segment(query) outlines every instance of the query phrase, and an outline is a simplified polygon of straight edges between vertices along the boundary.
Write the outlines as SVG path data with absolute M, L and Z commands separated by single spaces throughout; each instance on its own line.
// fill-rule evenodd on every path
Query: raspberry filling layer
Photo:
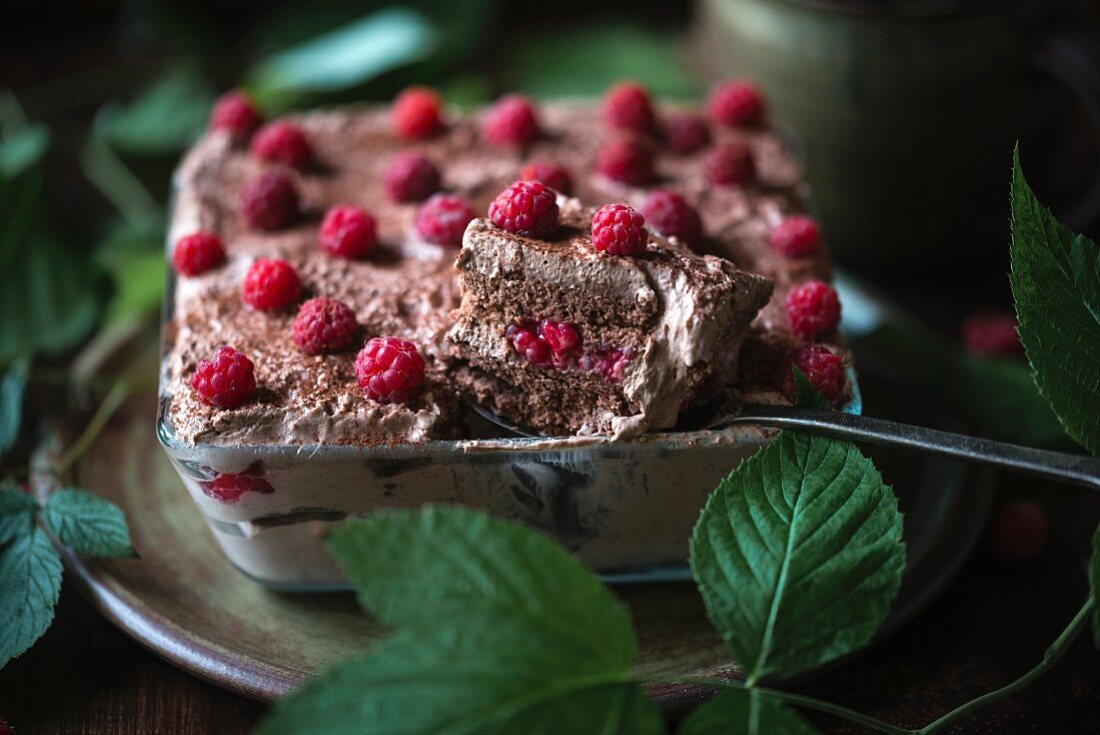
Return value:
M 597 372 L 609 383 L 616 384 L 621 382 L 625 370 L 636 353 L 634 348 L 618 346 L 605 341 L 585 346 L 579 328 L 573 323 L 548 319 L 519 321 L 508 326 L 504 335 L 515 351 L 534 366 L 562 370 L 573 369 L 585 372 Z

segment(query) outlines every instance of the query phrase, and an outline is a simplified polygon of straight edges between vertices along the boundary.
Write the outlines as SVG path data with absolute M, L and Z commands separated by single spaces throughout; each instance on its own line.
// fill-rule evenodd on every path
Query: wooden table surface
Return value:
M 997 561 L 982 547 L 940 599 L 890 639 L 840 669 L 801 687 L 799 691 L 835 701 L 902 726 L 917 727 L 968 699 L 1009 682 L 1035 664 L 1081 604 L 1087 591 L 1082 562 L 1088 523 L 1095 523 L 1100 506 L 1093 499 L 1075 495 L 1053 508 L 1051 544 L 1040 562 L 1012 566 Z M 245 733 L 263 716 L 266 706 L 225 692 L 163 662 L 105 622 L 71 586 L 64 587 L 55 625 L 35 648 L 0 672 L 0 716 L 11 724 L 19 735 L 64 734 Z M 1052 733 L 1071 735 L 1100 732 L 1100 659 L 1088 636 L 1081 637 L 1061 664 L 1030 688 L 953 727 L 953 733 Z M 863 731 L 822 715 L 811 717 L 824 733 L 854 733 Z

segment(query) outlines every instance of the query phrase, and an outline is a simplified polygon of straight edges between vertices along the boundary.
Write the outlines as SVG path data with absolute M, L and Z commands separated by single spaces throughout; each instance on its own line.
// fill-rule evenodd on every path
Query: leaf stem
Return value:
M 129 394 L 131 389 L 125 380 L 118 380 L 111 389 L 100 404 L 82 433 L 78 438 L 64 453 L 59 462 L 57 471 L 58 475 L 64 474 L 79 457 L 88 449 Z
M 955 709 L 917 731 L 917 735 L 926 735 L 937 731 L 953 723 L 959 719 L 979 709 L 1009 696 L 1026 687 L 1041 676 L 1061 659 L 1085 626 L 1095 603 L 1095 597 L 1090 595 L 1081 609 L 1045 653 L 1041 662 L 1015 681 L 999 689 L 979 697 Z
M 95 186 L 115 207 L 131 226 L 141 227 L 156 219 L 160 213 L 160 206 L 156 200 L 123 162 L 107 144 L 95 137 L 90 137 L 80 153 L 80 163 L 84 174 Z

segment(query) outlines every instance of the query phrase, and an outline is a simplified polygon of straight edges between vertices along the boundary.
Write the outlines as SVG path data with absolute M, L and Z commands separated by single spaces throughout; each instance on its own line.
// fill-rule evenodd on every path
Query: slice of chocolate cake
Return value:
M 770 280 L 740 271 L 729 260 L 693 254 L 641 228 L 641 217 L 627 207 L 617 206 L 619 216 L 634 216 L 636 244 L 630 247 L 630 223 L 613 222 L 603 233 L 593 223 L 593 212 L 574 199 L 560 200 L 560 225 L 542 239 L 510 232 L 483 218 L 472 221 L 467 229 L 457 262 L 463 293 L 455 327 L 448 333 L 459 357 L 469 362 L 473 369 L 457 371 L 458 381 L 474 399 L 510 420 L 548 434 L 609 434 L 621 438 L 674 425 L 681 410 L 704 384 L 731 380 L 742 334 L 772 293 Z M 601 233 L 614 239 L 599 253 Z M 625 243 L 630 253 L 612 254 Z

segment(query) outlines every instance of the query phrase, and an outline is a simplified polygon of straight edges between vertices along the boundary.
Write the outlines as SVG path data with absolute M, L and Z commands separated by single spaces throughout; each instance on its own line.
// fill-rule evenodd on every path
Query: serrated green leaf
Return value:
M 135 155 L 162 155 L 173 154 L 185 148 L 204 128 L 213 99 L 213 93 L 198 70 L 191 65 L 183 64 L 171 68 L 128 105 L 110 104 L 102 108 L 95 122 L 95 133 L 116 150 Z
M 1092 551 L 1089 572 L 1091 591 L 1094 602 L 1093 615 L 1093 625 L 1094 641 L 1097 647 L 1100 648 L 1100 527 L 1098 527 L 1092 541 Z
M 418 512 L 387 513 L 346 524 L 331 535 L 329 546 L 370 612 L 395 629 L 421 633 L 451 626 L 479 626 L 499 636 L 508 635 L 518 645 L 529 639 L 524 655 L 548 675 L 627 672 L 635 659 L 636 643 L 628 609 L 609 592 L 592 573 L 552 540 L 528 527 L 461 507 L 437 507 Z
M 815 386 L 809 380 L 797 365 L 792 364 L 790 368 L 794 377 L 796 392 L 795 406 L 825 410 L 831 410 L 833 407 L 821 391 Z
M 0 378 L 0 455 L 9 450 L 18 438 L 22 417 L 23 398 L 30 361 L 26 357 L 16 359 Z
M 691 544 L 691 565 L 710 617 L 745 670 L 750 683 L 765 675 L 791 676 L 837 658 L 867 643 L 885 618 L 900 584 L 905 564 L 901 517 L 895 496 L 870 461 L 852 444 L 785 432 L 730 474 L 710 497 L 695 528 Z
M 698 708 L 684 721 L 679 730 L 679 735 L 814 735 L 818 731 L 795 712 L 785 706 L 774 697 L 755 689 L 727 689 Z
M 20 536 L 0 553 L 0 668 L 24 652 L 42 636 L 53 620 L 55 606 L 59 597 L 62 574 L 61 560 L 45 532 L 37 526 L 31 533 Z
M 43 521 L 62 543 L 81 554 L 96 557 L 131 557 L 135 555 L 124 513 L 118 506 L 81 489 L 68 488 L 53 492 L 47 501 L 42 515 Z
M 1020 324 L 1019 332 L 1039 390 L 1048 401 L 1070 437 L 1094 454 L 1100 453 L 1100 248 L 1090 240 L 1074 233 L 1057 220 L 1037 199 L 1024 178 L 1017 149 L 1014 155 L 1012 190 L 1012 255 L 1011 282 Z
M 501 669 L 497 656 L 508 653 L 493 640 L 485 639 L 485 629 L 467 629 L 455 620 L 446 629 L 423 634 L 401 633 L 364 658 L 340 664 L 310 681 L 299 692 L 278 702 L 258 732 L 285 735 L 415 735 L 431 732 L 453 735 L 501 735 L 505 733 L 606 733 L 610 735 L 656 735 L 662 731 L 661 719 L 655 707 L 637 685 L 611 677 L 564 677 L 549 681 L 535 668 L 524 665 L 521 657 L 515 657 L 516 669 Z
M 22 127 L 12 135 L 0 141 L 0 176 L 12 179 L 38 163 L 48 149 L 50 140 L 49 131 L 43 124 L 30 124 Z
M 19 490 L 11 480 L 4 480 L 0 485 L 0 548 L 17 537 L 28 534 L 34 527 L 34 517 L 39 507 L 37 501 L 29 495 Z
M 281 52 L 276 53 L 261 61 L 250 74 L 249 88 L 260 99 L 304 92 L 323 92 L 346 89 L 403 65 L 423 59 L 430 55 L 438 38 L 438 30 L 422 13 L 406 8 L 386 8 Z

